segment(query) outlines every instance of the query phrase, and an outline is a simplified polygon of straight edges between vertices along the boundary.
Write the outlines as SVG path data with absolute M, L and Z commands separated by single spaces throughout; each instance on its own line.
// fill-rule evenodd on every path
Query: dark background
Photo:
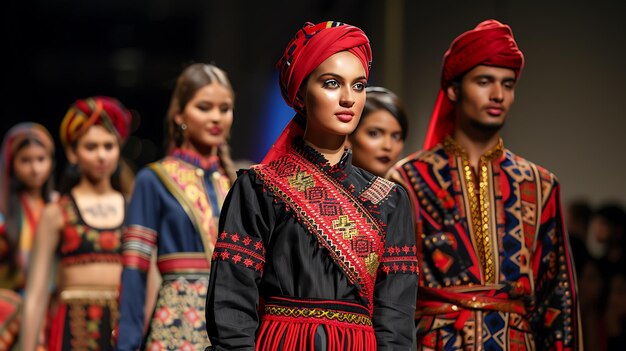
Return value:
M 516 92 L 516 103 L 503 134 L 506 146 L 556 173 L 563 184 L 563 198 L 583 197 L 595 202 L 613 198 L 626 203 L 626 156 L 626 115 L 624 111 L 626 70 L 623 61 L 626 56 L 626 12 L 622 1 L 440 1 L 434 2 L 399 0 L 379 1 L 359 0 L 332 1 L 154 0 L 115 1 L 92 0 L 23 1 L 3 1 L 2 12 L 3 96 L 0 129 L 2 135 L 16 122 L 29 120 L 45 124 L 58 142 L 58 127 L 69 105 L 77 99 L 95 95 L 115 96 L 135 113 L 133 136 L 124 149 L 125 156 L 136 169 L 163 156 L 163 122 L 175 79 L 184 66 L 193 62 L 212 62 L 228 72 L 237 95 L 231 145 L 234 158 L 258 162 L 291 115 L 280 98 L 274 65 L 287 42 L 305 21 L 335 20 L 357 25 L 367 33 L 372 43 L 374 62 L 369 84 L 388 86 L 405 100 L 411 120 L 405 155 L 420 148 L 437 92 L 442 56 L 453 38 L 485 19 L 495 18 L 511 25 L 528 63 Z M 65 161 L 62 150 L 57 146 L 57 174 Z

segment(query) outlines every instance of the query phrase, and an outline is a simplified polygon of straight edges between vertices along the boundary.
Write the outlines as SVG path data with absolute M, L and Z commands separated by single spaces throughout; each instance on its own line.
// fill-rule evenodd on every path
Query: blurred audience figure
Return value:
M 587 200 L 581 199 L 570 201 L 564 214 L 565 214 L 566 229 L 568 233 L 573 256 L 578 277 L 580 278 L 584 266 L 591 256 L 586 248 L 587 236 L 589 229 L 589 225 L 592 214 L 592 209 Z
M 626 347 L 626 268 L 623 264 L 617 268 L 609 281 L 608 298 L 605 313 L 607 344 L 607 350 L 624 350 Z
M 625 344 L 624 337 L 626 310 L 626 289 L 625 274 L 626 270 L 625 247 L 625 233 L 626 213 L 620 204 L 613 202 L 606 202 L 593 211 L 589 223 L 588 233 L 585 239 L 589 255 L 587 261 L 582 265 L 577 266 L 580 281 L 579 286 L 583 325 L 585 349 L 599 351 L 624 349 Z M 585 211 L 579 207 L 578 210 L 571 210 L 570 214 L 578 213 L 582 218 Z M 575 225 L 572 236 L 578 235 Z M 571 240 L 573 248 L 575 240 Z M 568 223 L 572 220 L 568 217 Z
M 579 299 L 581 307 L 582 325 L 584 338 L 583 339 L 586 350 L 606 350 L 606 338 L 603 331 L 605 327 L 604 318 L 604 312 L 606 305 L 606 293 L 608 286 L 602 275 L 600 265 L 598 260 L 591 258 L 581 267 L 577 269 L 579 280 Z
M 613 272 L 613 270 L 624 265 L 624 231 L 626 227 L 626 214 L 622 206 L 617 203 L 605 203 L 596 210 L 591 218 L 587 243 L 587 248 L 591 256 L 601 261 L 603 274 L 608 278 Z

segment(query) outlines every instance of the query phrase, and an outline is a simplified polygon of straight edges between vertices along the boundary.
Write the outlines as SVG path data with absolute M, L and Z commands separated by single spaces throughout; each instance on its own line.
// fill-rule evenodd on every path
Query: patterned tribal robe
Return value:
M 443 145 L 439 144 L 431 150 L 418 152 L 399 162 L 392 177 L 405 186 L 420 220 L 417 225 L 418 255 L 421 273 L 416 316 L 418 331 L 418 350 L 574 350 L 580 348 L 579 311 L 574 270 L 566 234 L 563 226 L 558 183 L 554 175 L 505 149 L 501 143 L 481 157 L 478 175 L 470 167 L 465 151 L 449 136 Z

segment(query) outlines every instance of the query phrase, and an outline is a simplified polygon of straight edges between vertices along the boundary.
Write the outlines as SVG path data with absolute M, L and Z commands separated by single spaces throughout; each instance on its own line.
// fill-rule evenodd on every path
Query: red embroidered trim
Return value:
M 236 264 L 245 266 L 247 268 L 262 272 L 265 261 L 265 249 L 261 240 L 251 238 L 250 236 L 243 234 L 222 232 L 220 235 L 215 247 L 212 259 L 213 261 L 220 260 L 229 260 Z
M 61 264 L 64 265 L 85 264 L 88 263 L 103 263 L 101 262 L 110 263 L 121 263 L 122 259 L 120 254 L 96 253 L 89 253 L 87 254 L 83 254 L 65 257 L 61 258 Z
M 383 256 L 380 260 L 380 264 L 379 271 L 385 274 L 398 274 L 402 273 L 413 274 L 418 274 L 419 270 L 418 266 L 417 251 L 416 245 L 409 246 L 405 245 L 401 247 L 397 246 L 389 246 L 386 248 Z
M 379 257 L 383 254 L 383 243 L 385 232 L 379 227 L 378 223 L 351 193 L 305 158 L 292 151 L 269 163 L 253 167 L 266 186 L 296 213 L 300 222 L 308 228 L 317 238 L 319 243 L 328 250 L 331 257 L 343 270 L 350 282 L 360 287 L 360 294 L 368 299 L 368 306 L 373 312 L 373 293 Z
M 204 171 L 179 159 L 169 157 L 165 159 L 150 165 L 166 187 L 181 205 L 198 231 L 198 233 L 201 237 L 207 256 L 207 261 L 210 262 L 212 253 L 217 237 L 217 225 L 216 220 L 213 216 L 213 209 L 207 193 L 204 181 Z

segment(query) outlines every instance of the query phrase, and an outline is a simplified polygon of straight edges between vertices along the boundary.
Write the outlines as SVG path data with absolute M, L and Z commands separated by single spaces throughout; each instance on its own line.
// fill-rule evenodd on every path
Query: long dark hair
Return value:
M 40 140 L 33 136 L 29 136 L 19 142 L 15 145 L 11 147 L 12 151 L 8 161 L 12 164 L 4 166 L 10 169 L 6 180 L 8 184 L 7 191 L 4 195 L 5 198 L 1 199 L 5 218 L 5 224 L 6 238 L 9 249 L 7 253 L 6 261 L 12 271 L 18 268 L 17 258 L 16 254 L 18 251 L 21 229 L 22 204 L 21 202 L 20 193 L 25 190 L 25 185 L 15 176 L 13 164 L 15 155 L 21 150 L 31 145 L 41 146 L 50 152 L 51 162 L 50 174 L 41 189 L 41 195 L 45 203 L 50 202 L 54 189 L 53 168 L 54 170 L 54 150 L 48 150 L 49 146 L 47 146 Z
M 183 111 L 188 102 L 193 98 L 197 91 L 206 86 L 216 82 L 229 90 L 234 101 L 235 95 L 232 86 L 226 72 L 216 66 L 210 64 L 196 63 L 186 67 L 178 77 L 172 96 L 166 119 L 167 138 L 166 143 L 166 148 L 169 152 L 174 148 L 182 145 L 183 139 L 183 133 L 179 126 L 175 121 L 175 116 Z M 227 142 L 218 147 L 218 155 L 222 166 L 232 183 L 236 177 L 234 164 L 230 155 L 230 148 Z

